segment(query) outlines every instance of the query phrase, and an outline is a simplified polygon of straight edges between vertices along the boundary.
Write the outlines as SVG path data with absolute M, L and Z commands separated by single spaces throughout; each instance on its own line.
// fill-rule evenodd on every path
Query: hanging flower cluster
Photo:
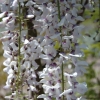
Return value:
M 79 0 L 5 0 L 5 2 L 2 0 L 0 1 L 1 5 L 1 11 L 0 18 L 2 18 L 2 21 L 0 23 L 0 27 L 6 28 L 4 32 L 2 32 L 3 37 L 1 39 L 3 45 L 4 53 L 3 55 L 6 59 L 3 63 L 5 67 L 3 71 L 8 73 L 6 84 L 4 87 L 6 89 L 10 88 L 12 90 L 12 94 L 10 96 L 6 96 L 5 98 L 11 100 L 15 100 L 15 98 L 18 98 L 18 100 L 29 100 L 35 98 L 42 100 L 42 99 L 47 100 L 65 100 L 64 97 L 68 100 L 86 100 L 81 96 L 82 97 L 77 97 L 77 93 L 79 93 L 79 95 L 83 95 L 87 90 L 87 86 L 86 83 L 80 83 L 77 81 L 77 77 L 84 75 L 86 71 L 85 67 L 89 65 L 86 62 L 81 60 L 81 57 L 84 56 L 83 52 L 80 50 L 86 48 L 86 46 L 84 45 L 79 45 L 78 40 L 78 39 L 82 37 L 81 33 L 84 28 L 84 26 L 79 24 L 81 22 L 85 20 L 81 15 L 84 10 L 84 8 L 93 8 L 89 5 L 89 1 L 86 5 L 86 0 L 83 0 L 82 4 Z M 36 31 L 37 36 L 35 37 L 30 36 L 30 34 L 25 34 L 29 31 L 26 31 L 27 28 L 27 24 L 25 24 L 27 20 L 31 20 L 33 25 L 34 26 L 30 26 L 33 27 Z M 70 73 L 64 71 L 64 67 L 67 62 L 66 68 L 69 63 L 73 65 L 73 71 Z M 43 89 L 44 91 L 43 93 L 39 94 L 39 89 Z M 25 10 L 26 10 L 27 15 L 23 14 Z M 24 89 L 28 90 L 24 94 Z M 67 82 L 69 85 L 69 87 L 66 87 Z M 42 70 L 37 70 L 42 67 Z M 36 80 L 38 76 L 39 80 Z M 97 1 L 95 0 L 95 4 Z M 40 62 L 36 61 L 39 60 Z

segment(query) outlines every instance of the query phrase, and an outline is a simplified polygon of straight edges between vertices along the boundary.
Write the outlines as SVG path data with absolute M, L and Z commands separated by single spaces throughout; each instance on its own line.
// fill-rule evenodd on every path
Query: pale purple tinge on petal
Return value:
M 0 0 L 0 3 L 4 3 L 4 0 Z

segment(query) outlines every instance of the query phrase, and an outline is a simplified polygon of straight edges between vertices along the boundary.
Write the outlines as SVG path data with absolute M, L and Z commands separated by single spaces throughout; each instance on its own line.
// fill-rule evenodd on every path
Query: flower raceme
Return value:
M 85 67 L 89 65 L 84 61 L 81 61 L 82 56 L 84 56 L 83 52 L 80 50 L 86 48 L 85 44 L 81 45 L 78 43 L 78 39 L 83 37 L 81 34 L 85 26 L 78 24 L 86 19 L 81 16 L 84 11 L 83 7 L 87 8 L 88 2 L 86 5 L 86 0 L 83 0 L 83 2 L 80 2 L 80 0 L 5 0 L 5 3 L 1 0 L 0 1 L 1 7 L 1 11 L 0 18 L 2 19 L 0 23 L 0 27 L 3 27 L 6 31 L 2 32 L 2 36 L 1 40 L 3 45 L 4 52 L 3 56 L 7 59 L 2 63 L 5 67 L 2 71 L 7 72 L 8 76 L 7 78 L 6 85 L 3 87 L 6 89 L 11 89 L 13 93 L 9 96 L 4 97 L 9 99 L 14 100 L 17 98 L 19 100 L 30 100 L 34 98 L 41 100 L 43 99 L 46 100 L 65 100 L 64 97 L 68 100 L 86 100 L 82 97 L 77 97 L 76 93 L 82 94 L 82 95 L 87 91 L 87 87 L 86 83 L 79 83 L 77 79 L 77 77 L 82 76 L 86 72 L 86 68 Z M 73 65 L 72 71 L 71 73 L 65 72 L 64 73 L 63 67 L 66 63 L 66 68 L 69 63 Z M 31 36 L 29 32 L 31 28 L 36 31 L 35 32 L 36 36 Z M 28 27 L 28 21 L 31 21 L 32 26 Z M 43 89 L 43 93 L 39 93 L 39 89 Z M 69 85 L 69 87 L 66 87 L 65 84 Z M 26 91 L 25 94 L 23 89 L 27 90 Z M 43 68 L 40 71 L 39 68 Z M 67 80 L 69 81 L 64 81 Z

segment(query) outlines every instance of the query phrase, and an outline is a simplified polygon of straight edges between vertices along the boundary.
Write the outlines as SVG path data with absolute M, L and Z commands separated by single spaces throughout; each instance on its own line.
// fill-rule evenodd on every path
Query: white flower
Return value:
M 71 12 L 73 16 L 77 17 L 77 14 L 78 10 L 74 7 L 71 11 Z
M 84 25 L 78 25 L 80 26 L 75 26 L 74 29 L 78 31 L 80 34 L 82 31 L 85 27 Z
M 1 12 L 6 12 L 4 11 L 8 12 L 10 10 L 9 3 L 7 6 L 5 3 L 1 5 Z M 3 0 L 3 2 L 4 2 L 4 1 Z
M 30 0 L 24 5 L 27 6 L 31 6 L 35 4 L 37 4 L 31 0 Z
M 7 12 L 4 12 L 0 13 L 0 18 L 4 17 L 5 16 Z
M 10 62 L 11 62 L 11 58 L 7 58 L 3 63 L 4 66 L 9 66 Z
M 51 97 L 44 94 L 39 95 L 37 98 L 43 98 L 45 100 L 52 100 L 52 98 Z
M 32 19 L 30 18 L 34 18 L 34 15 L 27 15 L 27 18 Z
M 50 86 L 43 84 L 43 88 L 45 89 L 45 93 L 48 93 L 50 95 L 48 96 L 53 96 L 54 94 L 54 97 L 57 96 L 61 95 L 60 94 L 60 92 L 58 92 L 60 87 L 60 84 L 58 83 L 53 86 Z
M 74 38 L 72 34 L 71 36 L 64 36 L 61 38 L 66 39 L 70 39 Z
M 63 26 L 65 22 L 66 18 L 65 20 L 65 17 L 63 18 L 62 19 L 58 24 L 58 26 Z
M 49 45 L 52 43 L 52 39 L 51 41 L 50 37 L 45 37 L 41 43 L 40 45 L 42 46 Z
M 14 69 L 12 70 L 17 70 L 18 68 L 17 61 L 11 61 L 10 66 L 10 68 Z
M 40 4 L 48 2 L 50 0 L 40 0 L 42 1 L 38 0 L 34 0 L 35 2 Z
M 49 60 L 50 59 L 51 59 L 56 56 L 56 52 L 57 53 L 53 46 L 49 45 L 48 46 L 44 46 L 44 49 L 43 50 L 46 55 L 42 54 L 41 53 L 40 58 Z
M 15 26 L 14 23 L 15 25 L 15 19 L 14 19 L 10 21 L 6 24 L 7 28 L 11 31 L 14 30 Z
M 30 68 L 31 66 L 31 62 L 29 61 L 24 61 L 24 62 L 21 67 L 21 70 Z
M 9 89 L 11 85 L 11 81 L 15 76 L 13 74 L 9 74 L 7 78 L 6 85 L 5 84 L 4 89 Z
M 70 57 L 82 57 L 82 54 L 69 54 Z
M 12 56 L 11 52 L 5 50 L 3 56 L 6 58 L 12 58 Z
M 80 76 L 84 75 L 85 72 L 86 74 L 86 69 L 82 66 L 76 66 L 75 68 L 75 72 L 77 72 L 77 75 Z
M 11 99 L 11 95 L 9 96 L 5 96 L 5 99 Z M 6 88 L 5 86 L 4 88 Z
M 13 51 L 17 51 L 18 49 L 18 45 L 17 44 L 13 42 L 14 43 L 10 43 L 11 48 L 12 46 Z
M 87 100 L 85 98 L 81 97 L 79 98 L 76 99 L 78 100 Z
M 72 100 L 72 99 L 76 100 L 76 98 L 72 89 L 67 89 L 69 90 L 64 90 L 64 92 L 60 94 L 60 96 L 64 96 L 62 95 L 66 96 L 67 100 Z
M 13 0 L 11 7 L 13 7 L 13 10 L 16 10 L 18 6 L 18 1 L 20 0 Z
M 31 91 L 37 91 L 35 87 L 31 85 L 29 87 Z
M 10 69 L 10 67 L 6 67 L 2 70 L 7 73 L 8 73 Z M 13 74 L 13 69 L 12 72 Z M 10 71 L 10 73 L 11 73 L 11 72 Z
M 74 19 L 81 21 L 84 21 L 83 17 L 79 16 Z
M 69 58 L 70 57 L 62 53 L 59 53 L 60 56 L 65 58 L 67 61 Z
M 76 90 L 78 93 L 83 94 L 87 91 L 87 87 L 86 83 L 80 83 L 76 84 Z
M 74 85 L 78 83 L 76 80 L 77 73 L 76 72 L 72 74 L 64 73 L 65 74 L 63 75 L 68 77 L 68 82 L 70 86 Z

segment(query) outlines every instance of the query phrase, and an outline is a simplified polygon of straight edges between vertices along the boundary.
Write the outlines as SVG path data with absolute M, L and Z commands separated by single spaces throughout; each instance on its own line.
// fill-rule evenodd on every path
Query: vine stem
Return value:
M 61 16 L 60 13 L 61 15 L 60 8 L 60 4 L 59 0 L 57 0 L 57 4 L 58 10 L 58 19 L 59 23 L 61 20 Z M 60 28 L 60 33 L 61 31 L 61 26 Z
M 21 44 L 21 28 L 22 30 L 21 23 L 21 5 L 19 1 L 19 0 L 18 1 L 19 8 L 18 11 L 19 25 L 19 32 L 18 43 L 19 47 L 18 52 L 18 86 L 17 87 L 20 91 L 21 89 L 21 94 L 22 94 L 23 91 L 22 84 L 21 72 L 20 68 L 21 56 L 20 52 Z M 20 95 L 20 96 L 21 96 L 21 95 Z
M 21 10 L 20 12 L 21 6 L 19 1 L 19 40 L 18 38 L 19 46 L 19 52 L 18 50 L 19 54 L 19 59 L 18 57 L 19 61 L 19 68 L 20 66 L 20 60 L 21 62 L 20 54 L 21 42 L 21 17 L 20 19 Z
M 64 91 L 64 70 L 63 61 L 62 64 L 61 68 L 62 72 L 62 91 Z M 58 13 L 58 19 L 59 23 L 61 20 L 61 16 L 60 13 L 61 15 L 60 8 L 60 4 L 59 0 L 57 0 Z M 61 33 L 61 25 L 59 28 L 59 29 Z M 62 99 L 63 100 L 64 100 L 64 95 Z M 61 36 L 62 38 L 62 35 Z
M 62 65 L 62 91 L 64 91 L 64 71 L 63 62 Z M 64 96 L 63 95 L 63 100 L 64 100 Z
M 99 31 L 100 29 L 100 0 L 99 1 Z

